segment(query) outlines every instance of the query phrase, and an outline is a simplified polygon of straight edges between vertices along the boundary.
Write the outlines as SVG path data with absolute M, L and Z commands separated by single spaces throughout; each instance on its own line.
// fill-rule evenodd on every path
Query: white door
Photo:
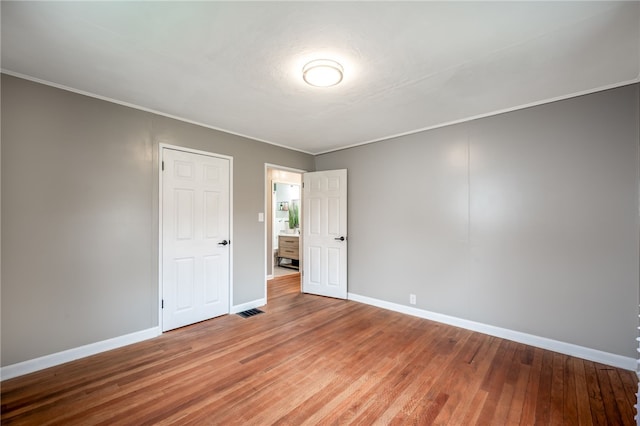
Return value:
M 163 148 L 161 153 L 163 162 L 162 183 L 162 327 L 165 331 L 229 313 L 230 211 L 230 159 Z
M 303 189 L 303 245 L 304 249 L 303 264 L 303 292 L 325 296 L 346 299 L 347 295 L 347 170 L 332 170 L 319 172 L 305 173 Z

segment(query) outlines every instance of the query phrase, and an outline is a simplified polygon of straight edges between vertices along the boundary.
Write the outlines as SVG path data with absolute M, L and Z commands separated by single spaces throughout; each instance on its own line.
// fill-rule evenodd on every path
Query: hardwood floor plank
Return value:
M 633 424 L 637 378 L 634 372 L 621 370 L 477 333 L 354 302 L 300 294 L 299 273 L 269 281 L 266 313 L 245 319 L 232 314 L 169 332 L 156 338 L 3 382 L 0 389 L 2 425 L 231 425 L 404 424 L 435 425 Z
M 542 370 L 542 360 L 544 351 L 534 348 L 532 352 L 531 367 L 528 382 L 528 384 L 525 395 L 521 418 L 521 425 L 530 425 L 535 424 L 536 418 L 536 405 L 538 398 L 538 394 L 540 386 L 540 378 Z
M 573 371 L 575 376 L 577 417 L 578 424 L 583 425 L 593 425 L 593 421 L 591 411 L 590 399 L 588 385 L 583 360 L 576 358 L 571 358 L 573 366 Z
M 399 374 L 395 373 L 397 379 L 384 381 L 390 385 L 375 390 L 365 397 L 375 400 L 374 407 L 369 409 L 355 419 L 355 423 L 362 424 L 370 424 L 381 417 L 384 412 L 394 405 L 398 407 L 397 401 L 405 400 L 402 396 L 415 378 L 420 376 L 425 370 L 440 373 L 430 375 L 431 380 L 435 383 L 444 371 L 444 366 L 449 356 L 443 353 L 451 354 L 456 343 L 460 330 L 452 329 L 453 333 L 446 336 L 432 350 L 428 345 L 412 359 L 405 358 L 402 362 L 402 369 Z M 425 412 L 424 407 L 416 406 L 411 416 L 418 419 L 428 415 L 438 415 L 435 411 Z M 423 396 L 422 401 L 428 401 L 429 406 L 434 399 L 443 402 L 441 393 L 435 398 L 431 398 L 427 395 Z M 421 388 L 419 392 L 425 392 Z
M 600 364 L 596 364 L 597 377 L 602 395 L 602 399 L 608 423 L 613 424 L 624 424 L 621 414 L 616 402 L 615 397 L 609 377 L 608 371 L 613 368 Z
M 462 423 L 453 423 L 451 424 L 470 425 L 482 426 L 486 424 L 481 422 L 477 419 L 479 418 L 481 411 L 481 407 L 483 407 L 488 395 L 487 391 L 486 391 L 478 387 L 478 391 L 474 394 L 473 398 L 470 402 L 469 408 L 466 412 Z
M 535 424 L 550 424 L 551 416 L 550 417 L 553 377 L 553 360 L 554 354 L 553 352 L 545 351 L 542 358 L 542 366 L 539 378 L 540 383 L 539 385 L 536 405 Z
M 562 416 L 564 424 L 578 418 L 578 413 L 576 375 L 573 359 L 572 357 L 565 356 L 563 359 L 563 365 L 559 367 L 563 375 L 564 392 L 563 399 L 564 403 Z
M 481 344 L 468 363 L 469 369 L 461 369 L 466 385 L 459 390 L 460 394 L 452 398 L 461 398 L 458 407 L 451 415 L 449 424 L 469 425 L 475 424 L 479 415 L 480 415 L 482 406 L 487 397 L 487 392 L 483 390 L 482 385 L 487 374 L 497 353 L 502 341 L 499 339 L 484 335 L 475 335 L 481 338 Z
M 381 380 L 376 371 L 380 370 L 384 371 L 391 367 L 395 362 L 392 358 L 383 358 L 374 370 L 372 368 L 373 373 L 365 373 L 354 381 L 342 384 L 344 389 L 340 392 L 332 395 L 327 399 L 330 401 L 315 412 L 299 413 L 305 420 L 299 424 L 306 425 L 315 425 L 325 423 L 331 423 L 333 417 L 338 415 L 344 407 L 348 401 L 352 401 L 357 398 L 359 394 L 367 391 L 373 386 L 375 386 L 377 380 Z M 287 422 L 285 424 L 297 424 Z
M 623 423 L 629 423 L 634 420 L 635 412 L 632 404 L 629 404 L 628 396 L 626 393 L 625 387 L 621 375 L 626 375 L 621 372 L 612 368 L 605 371 L 609 374 L 609 379 L 618 410 L 620 412 Z
M 423 399 L 421 404 L 417 407 L 412 414 L 412 418 L 419 424 L 429 425 L 434 423 L 434 422 L 449 398 L 449 394 L 441 392 L 431 392 Z
M 529 351 L 530 347 L 521 347 L 523 355 L 520 359 L 519 372 L 514 388 L 506 423 L 510 425 L 526 424 L 521 422 L 523 413 L 523 409 L 526 396 L 527 389 L 531 375 L 531 364 L 533 360 L 533 351 Z
M 598 425 L 604 425 L 608 424 L 605 411 L 602 394 L 596 369 L 595 363 L 587 361 L 583 361 L 589 396 L 589 405 L 593 424 Z
M 448 424 L 451 420 L 451 418 L 464 399 L 465 393 L 468 389 L 468 384 L 474 380 L 472 378 L 474 373 L 469 363 L 474 354 L 479 350 L 479 340 L 478 335 L 462 329 L 457 341 L 458 349 L 456 354 L 452 354 L 453 358 L 448 364 L 444 359 L 440 375 L 435 378 L 432 388 L 447 396 L 447 398 L 434 420 L 434 424 Z M 397 402 L 406 405 L 414 395 L 416 391 L 411 388 L 411 395 Z M 389 419 L 393 418 L 392 406 L 386 413 Z M 412 405 L 415 409 L 416 404 L 412 401 Z M 412 411 L 407 407 L 407 413 Z
M 498 419 L 493 420 L 497 413 L 497 405 L 502 396 L 510 364 L 512 362 L 516 347 L 516 343 L 505 340 L 502 340 L 498 351 L 485 377 L 482 388 L 487 392 L 487 397 L 477 421 L 481 424 L 498 424 L 503 423 Z M 510 399 L 505 403 L 510 404 Z M 506 415 L 507 413 L 499 413 Z
M 552 363 L 552 375 L 550 399 L 550 411 L 549 416 L 551 425 L 560 425 L 564 424 L 564 406 L 565 402 L 564 397 L 565 392 L 564 373 L 565 364 L 564 361 L 566 356 L 558 353 L 554 353 Z
M 635 405 L 637 401 L 636 400 L 635 393 L 638 392 L 638 377 L 636 372 L 617 369 L 623 386 L 623 391 L 627 398 L 628 402 L 631 406 Z

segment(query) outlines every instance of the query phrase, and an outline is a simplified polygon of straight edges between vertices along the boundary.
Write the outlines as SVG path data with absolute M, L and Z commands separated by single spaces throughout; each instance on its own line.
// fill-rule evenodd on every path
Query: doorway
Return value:
M 284 238 L 297 234 L 296 238 L 299 261 L 299 271 L 294 271 L 300 282 L 300 291 L 305 293 L 347 299 L 347 169 L 307 173 L 301 170 L 293 170 L 273 165 L 265 164 L 265 210 L 267 214 L 265 230 L 266 259 L 265 264 L 265 297 L 268 298 L 268 280 L 275 278 L 274 272 L 279 270 L 277 264 L 282 256 L 281 247 L 274 251 L 274 238 L 283 236 L 282 225 L 277 225 L 278 211 L 285 211 L 285 199 L 277 197 L 278 182 L 285 184 L 302 183 L 301 202 L 298 213 L 300 229 L 297 233 L 285 227 Z M 285 178 L 294 175 L 296 180 L 291 182 Z
M 277 181 L 274 178 L 273 183 L 271 214 L 272 212 L 272 248 L 274 261 L 273 262 L 273 276 L 276 277 L 299 272 L 300 266 L 300 238 L 299 214 L 301 211 L 301 185 L 297 183 L 285 183 Z
M 267 184 L 265 201 L 266 219 L 266 280 L 286 275 L 299 274 L 302 260 L 300 238 L 302 206 L 301 198 L 302 178 L 303 171 L 272 165 L 266 165 L 266 180 Z

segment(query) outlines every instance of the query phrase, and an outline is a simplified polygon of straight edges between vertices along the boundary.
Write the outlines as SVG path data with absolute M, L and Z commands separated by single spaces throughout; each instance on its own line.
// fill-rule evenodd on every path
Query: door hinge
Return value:
M 162 298 L 161 303 L 161 309 L 164 309 L 164 301 Z
M 161 163 L 161 168 L 163 172 L 165 168 L 165 164 L 163 160 Z

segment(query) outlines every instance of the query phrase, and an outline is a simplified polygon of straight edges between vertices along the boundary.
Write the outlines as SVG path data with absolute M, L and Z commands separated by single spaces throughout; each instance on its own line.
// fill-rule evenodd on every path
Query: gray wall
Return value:
M 320 156 L 310 156 L 11 77 L 2 74 L 2 149 L 1 166 L 2 274 L 1 323 L 3 366 L 156 326 L 157 320 L 157 161 L 159 141 L 234 156 L 234 305 L 264 297 L 264 225 L 257 221 L 257 213 L 264 210 L 264 162 L 305 170 L 349 168 L 349 292 L 406 305 L 409 293 L 417 294 L 417 307 L 635 358 L 638 294 L 638 175 L 639 103 L 638 84 Z
M 639 140 L 639 93 L 638 84 L 399 138 L 317 156 L 316 170 L 347 168 L 349 172 L 349 292 L 407 306 L 410 292 L 416 294 L 418 308 L 635 358 L 639 276 L 638 224 Z
M 264 224 L 257 221 L 257 213 L 264 211 L 264 162 L 275 163 L 295 168 L 314 170 L 312 156 L 212 130 L 8 76 L 2 74 L 2 143 L 1 186 L 2 200 L 2 297 L 1 304 L 2 362 L 3 366 L 157 326 L 158 277 L 157 245 L 158 215 L 158 143 L 162 142 L 234 156 L 234 244 L 234 305 L 264 298 Z

